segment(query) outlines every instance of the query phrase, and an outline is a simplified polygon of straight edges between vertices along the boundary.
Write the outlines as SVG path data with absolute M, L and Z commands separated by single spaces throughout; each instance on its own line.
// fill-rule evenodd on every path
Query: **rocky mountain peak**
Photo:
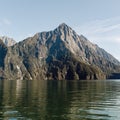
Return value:
M 0 36 L 0 38 L 6 46 L 11 46 L 15 44 L 17 42 L 12 38 L 10 38 L 6 36 Z
M 73 31 L 72 28 L 67 25 L 68 24 L 63 23 L 61 24 L 54 30 L 56 32 L 54 33 L 64 34 L 67 35 L 65 34 L 69 34 Z
M 55 29 L 51 31 L 45 32 L 41 32 L 36 34 L 32 37 L 26 39 L 8 48 L 5 46 L 4 48 L 3 38 L 1 42 L 0 59 L 1 57 L 0 63 L 0 67 L 3 71 L 4 75 L 0 74 L 1 79 L 2 78 L 12 78 L 25 79 L 23 78 L 31 79 L 35 79 L 39 78 L 44 79 L 52 79 L 61 80 L 65 79 L 69 80 L 78 79 L 103 79 L 107 76 L 109 76 L 109 73 L 116 73 L 120 72 L 120 65 L 119 61 L 109 54 L 104 50 L 100 48 L 96 45 L 90 42 L 87 38 L 82 35 L 80 36 L 70 27 L 64 23 L 62 23 Z M 6 38 L 4 37 L 4 39 L 8 39 Z
M 68 29 L 68 30 L 72 28 L 70 27 L 65 23 L 61 23 L 58 27 L 60 29 Z

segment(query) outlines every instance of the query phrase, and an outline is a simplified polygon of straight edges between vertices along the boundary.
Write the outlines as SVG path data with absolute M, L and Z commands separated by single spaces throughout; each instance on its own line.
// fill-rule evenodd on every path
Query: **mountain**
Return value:
M 0 38 L 6 46 L 11 46 L 17 43 L 16 42 L 14 39 L 13 39 L 6 36 L 0 36 Z
M 10 47 L 6 47 L 5 44 L 1 43 L 4 47 L 0 50 L 5 52 L 5 53 L 2 58 L 2 62 L 3 66 L 1 66 L 1 69 L 3 74 L 1 74 L 1 78 L 10 79 L 31 79 L 31 80 L 35 79 L 39 79 L 46 80 L 44 79 L 53 80 L 51 79 L 60 80 L 73 80 L 90 79 L 88 80 L 95 79 L 104 79 L 113 73 L 119 73 L 120 71 L 120 62 L 111 55 L 104 50 L 100 48 L 96 45 L 92 43 L 83 36 L 84 35 L 79 36 L 74 30 L 64 23 L 62 23 L 55 29 L 51 31 L 38 33 L 33 36 L 26 39 Z
M 0 38 L 0 79 L 3 78 L 4 74 L 4 70 L 3 72 L 5 66 L 4 61 L 5 61 L 5 57 L 7 53 L 7 47 Z

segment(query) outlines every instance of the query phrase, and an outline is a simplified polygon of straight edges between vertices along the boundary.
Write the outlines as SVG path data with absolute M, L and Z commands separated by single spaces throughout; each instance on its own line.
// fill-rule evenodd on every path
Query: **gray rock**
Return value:
M 9 47 L 3 47 L 0 51 L 5 51 L 5 53 L 2 58 L 1 60 L 4 67 L 1 66 L 1 69 L 4 74 L 0 74 L 1 78 L 12 79 L 28 79 L 32 80 L 36 79 L 40 79 L 44 80 L 49 79 L 61 80 L 65 79 L 68 80 L 93 79 L 105 79 L 107 75 L 108 74 L 114 72 L 119 72 L 120 70 L 120 64 L 118 60 L 117 60 L 111 55 L 104 50 L 98 47 L 97 45 L 93 44 L 83 36 L 79 36 L 75 31 L 64 23 L 60 25 L 55 29 L 55 30 L 47 32 L 43 32 L 35 34 L 34 36 L 26 39 Z M 1 45 L 4 43 L 0 43 Z
M 6 36 L 0 36 L 0 38 L 6 46 L 11 46 L 17 43 L 16 42 L 14 39 L 13 39 Z

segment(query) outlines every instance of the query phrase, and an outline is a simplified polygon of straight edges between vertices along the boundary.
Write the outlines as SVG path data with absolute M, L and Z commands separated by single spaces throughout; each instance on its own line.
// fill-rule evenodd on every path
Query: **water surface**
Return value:
M 1 79 L 0 84 L 0 120 L 120 120 L 120 82 L 119 80 L 105 81 L 53 81 L 28 81 L 18 81 L 20 80 L 14 81 L 2 81 Z

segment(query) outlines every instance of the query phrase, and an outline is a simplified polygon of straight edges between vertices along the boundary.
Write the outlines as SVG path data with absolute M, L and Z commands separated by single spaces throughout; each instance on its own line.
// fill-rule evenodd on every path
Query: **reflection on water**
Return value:
M 1 79 L 0 84 L 0 120 L 27 120 L 25 119 L 32 120 L 120 120 L 120 81 L 41 81 L 18 81 L 20 80 L 14 81 L 2 81 Z

